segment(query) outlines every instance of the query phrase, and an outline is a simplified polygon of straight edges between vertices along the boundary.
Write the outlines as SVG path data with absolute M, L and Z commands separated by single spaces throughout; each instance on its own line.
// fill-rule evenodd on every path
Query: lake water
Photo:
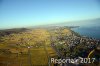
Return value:
M 75 28 L 71 29 L 73 30 L 81 35 L 82 35 L 95 38 L 98 39 L 100 39 L 100 27 L 77 27 L 79 28 Z

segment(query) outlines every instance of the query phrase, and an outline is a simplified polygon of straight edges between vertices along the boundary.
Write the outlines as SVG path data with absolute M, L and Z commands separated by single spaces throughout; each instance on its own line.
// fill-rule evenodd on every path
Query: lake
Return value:
M 82 35 L 95 38 L 98 39 L 100 39 L 100 27 L 80 27 L 76 28 L 72 28 L 72 30 L 73 30 L 81 35 Z

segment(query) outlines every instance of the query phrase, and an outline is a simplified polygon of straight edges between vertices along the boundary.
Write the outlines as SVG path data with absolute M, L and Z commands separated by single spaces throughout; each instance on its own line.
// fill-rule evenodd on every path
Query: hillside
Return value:
M 14 33 L 18 33 L 23 32 L 28 30 L 30 29 L 22 28 L 16 28 L 14 29 L 10 29 L 0 30 L 0 36 L 8 35 Z

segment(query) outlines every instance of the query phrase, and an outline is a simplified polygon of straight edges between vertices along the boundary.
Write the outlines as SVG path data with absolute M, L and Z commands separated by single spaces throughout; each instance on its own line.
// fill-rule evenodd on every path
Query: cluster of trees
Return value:
M 9 35 L 13 33 L 17 33 L 15 34 L 22 32 L 24 32 L 30 29 L 22 28 L 13 28 L 15 29 L 10 29 L 0 30 L 0 37 L 7 35 Z
M 90 51 L 92 50 L 97 46 L 98 42 L 99 41 L 97 41 L 93 39 L 92 39 L 90 40 L 89 38 L 84 38 L 81 36 L 79 36 L 81 35 L 73 31 L 68 28 L 63 27 L 52 31 L 51 33 L 53 33 L 51 35 L 53 40 L 52 41 L 53 43 L 57 48 L 61 54 L 65 57 L 73 57 L 71 58 L 80 57 L 78 56 L 83 57 L 87 57 Z M 95 43 L 91 45 L 91 41 L 92 40 L 92 42 L 93 42 Z M 83 39 L 83 42 L 80 41 Z M 87 43 L 90 42 L 89 44 Z

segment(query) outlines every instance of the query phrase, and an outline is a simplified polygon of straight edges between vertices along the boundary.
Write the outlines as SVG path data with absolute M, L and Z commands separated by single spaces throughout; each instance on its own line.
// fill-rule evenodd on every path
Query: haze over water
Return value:
M 96 21 L 84 22 L 84 23 L 83 27 L 82 25 L 78 25 L 81 27 L 76 28 L 71 29 L 74 30 L 74 31 L 80 33 L 78 34 L 82 35 L 94 38 L 99 39 L 100 39 L 100 20 L 94 20 Z M 87 23 L 88 23 L 88 24 L 87 25 Z
M 36 26 L 43 25 L 54 24 L 66 22 L 66 23 L 70 21 L 75 21 L 84 20 L 100 18 L 100 1 L 98 0 L 0 0 L 0 29 L 17 28 L 23 27 Z M 75 23 L 76 22 L 72 23 L 75 24 Z M 83 24 L 82 22 L 81 24 Z

